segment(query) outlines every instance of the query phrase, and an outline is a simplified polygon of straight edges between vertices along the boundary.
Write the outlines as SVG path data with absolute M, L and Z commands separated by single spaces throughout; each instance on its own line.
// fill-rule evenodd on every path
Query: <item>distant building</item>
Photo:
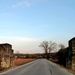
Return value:
M 12 66 L 13 64 L 13 52 L 12 45 L 11 45 L 7 43 L 3 44 L 0 44 L 0 68 L 8 68 Z

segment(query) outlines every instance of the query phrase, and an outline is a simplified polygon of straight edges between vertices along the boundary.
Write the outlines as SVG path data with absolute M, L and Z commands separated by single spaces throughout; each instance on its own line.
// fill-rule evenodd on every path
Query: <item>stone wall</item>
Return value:
M 13 54 L 12 45 L 5 43 L 7 44 L 0 44 L 0 57 L 1 55 L 0 61 L 1 59 L 0 65 L 1 63 L 0 67 L 7 68 L 11 67 L 13 62 Z
M 72 62 L 71 66 L 74 71 L 75 69 L 75 37 L 73 38 L 69 41 L 70 52 L 71 50 L 72 52 L 71 58 Z

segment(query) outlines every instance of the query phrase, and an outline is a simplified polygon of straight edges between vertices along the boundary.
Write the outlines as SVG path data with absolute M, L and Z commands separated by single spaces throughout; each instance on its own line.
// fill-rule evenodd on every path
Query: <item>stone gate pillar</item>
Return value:
M 75 37 L 73 38 L 69 41 L 69 47 L 72 52 L 71 57 L 72 62 L 71 67 L 74 71 L 75 69 Z

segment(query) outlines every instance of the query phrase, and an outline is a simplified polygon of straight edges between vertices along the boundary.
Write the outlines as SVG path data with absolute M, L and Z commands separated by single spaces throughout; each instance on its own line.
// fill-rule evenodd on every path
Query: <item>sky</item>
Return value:
M 75 37 L 75 0 L 0 0 L 0 43 L 8 43 L 12 44 L 12 49 L 13 47 L 15 54 L 16 52 L 25 53 L 41 53 L 44 51 L 40 48 L 39 47 L 40 43 L 45 40 L 50 41 L 56 42 L 58 44 L 62 43 L 63 44 L 66 46 L 68 46 L 68 42 L 71 38 Z

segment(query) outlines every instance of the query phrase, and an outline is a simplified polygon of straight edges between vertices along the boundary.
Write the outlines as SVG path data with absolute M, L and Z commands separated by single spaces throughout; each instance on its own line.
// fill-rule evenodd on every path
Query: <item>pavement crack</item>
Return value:
M 49 70 L 51 74 L 52 75 L 52 70 L 50 68 Z

